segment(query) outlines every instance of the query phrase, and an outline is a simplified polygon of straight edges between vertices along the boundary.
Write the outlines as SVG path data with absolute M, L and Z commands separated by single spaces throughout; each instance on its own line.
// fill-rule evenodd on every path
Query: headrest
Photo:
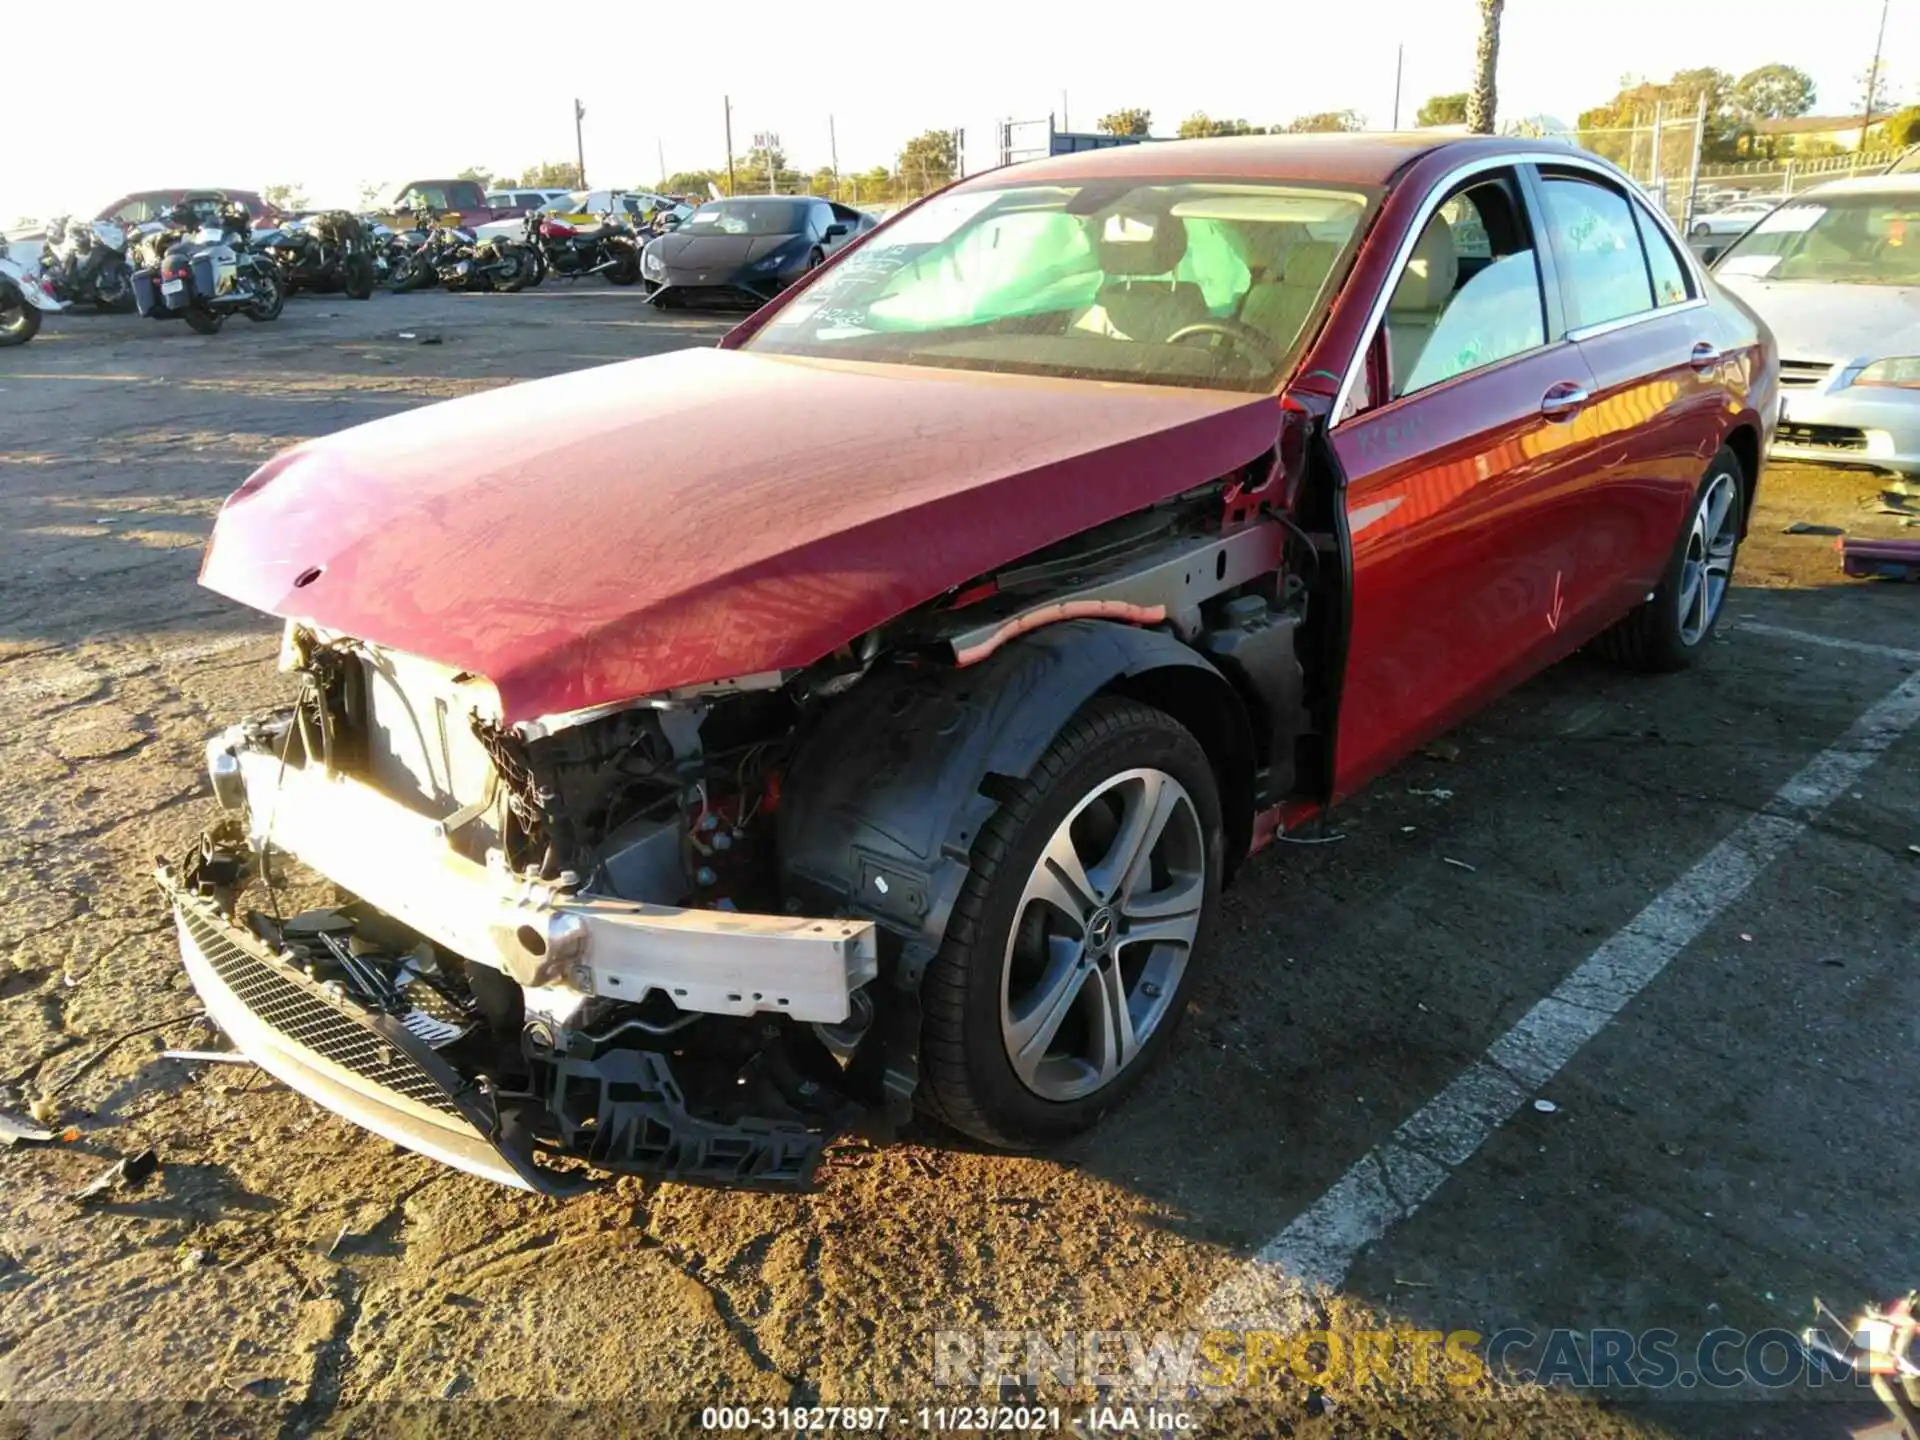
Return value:
M 1170 215 L 1133 214 L 1115 211 L 1095 219 L 1098 227 L 1097 253 L 1102 270 L 1109 276 L 1161 276 L 1170 273 L 1184 256 L 1187 246 L 1185 224 Z
M 1323 283 L 1338 257 L 1341 246 L 1336 242 L 1307 240 L 1296 245 L 1286 254 L 1282 282 L 1294 288 L 1317 288 Z
M 1389 301 L 1389 311 L 1432 311 L 1440 309 L 1452 293 L 1457 279 L 1457 258 L 1450 228 L 1445 218 L 1436 213 L 1425 228 L 1415 246 L 1410 260 Z

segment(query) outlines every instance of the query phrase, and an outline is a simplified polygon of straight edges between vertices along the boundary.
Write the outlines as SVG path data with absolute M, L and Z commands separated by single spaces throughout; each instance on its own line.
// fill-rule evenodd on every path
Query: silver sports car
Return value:
M 1781 359 L 1782 417 L 1771 453 L 1778 457 L 1920 473 L 1920 173 L 1845 180 L 1816 187 L 1778 208 L 1731 245 L 1712 267 L 1716 279 L 1757 311 L 1777 337 Z

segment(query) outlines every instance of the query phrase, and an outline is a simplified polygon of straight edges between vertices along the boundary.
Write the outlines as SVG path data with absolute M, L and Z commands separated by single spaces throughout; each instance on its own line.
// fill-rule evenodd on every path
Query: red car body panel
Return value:
M 298 446 L 265 465 L 227 501 L 202 565 L 201 582 L 243 603 L 469 670 L 493 681 L 508 722 L 814 662 L 890 618 L 1007 561 L 1231 471 L 1274 444 L 1280 413 L 1272 396 L 777 358 L 733 351 L 691 350 L 589 370 L 414 410 Z

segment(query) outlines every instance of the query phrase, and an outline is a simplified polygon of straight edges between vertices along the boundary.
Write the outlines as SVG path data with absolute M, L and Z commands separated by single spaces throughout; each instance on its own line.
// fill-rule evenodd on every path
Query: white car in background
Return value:
M 571 192 L 564 188 L 520 187 L 511 187 L 487 191 L 485 197 L 487 205 L 497 209 L 518 209 L 522 211 L 537 211 L 554 201 L 565 197 Z
M 1782 411 L 1771 453 L 1777 457 L 1920 474 L 1920 173 L 1842 180 L 1815 187 L 1778 206 L 1729 246 L 1712 266 L 1713 279 L 1759 314 L 1778 340 Z
M 618 216 L 637 228 L 644 226 L 656 210 L 675 207 L 676 201 L 650 192 L 599 189 L 580 191 L 557 191 L 541 205 L 527 208 L 538 213 L 577 219 L 576 224 L 607 215 Z M 524 219 L 515 218 L 482 224 L 475 232 L 479 240 L 498 237 L 518 239 L 524 231 Z M 534 193 L 524 191 L 506 193 Z
M 1744 233 L 1773 210 L 1780 202 L 1780 196 L 1743 199 L 1708 212 L 1695 214 L 1688 228 L 1690 237 L 1696 239 L 1737 236 Z

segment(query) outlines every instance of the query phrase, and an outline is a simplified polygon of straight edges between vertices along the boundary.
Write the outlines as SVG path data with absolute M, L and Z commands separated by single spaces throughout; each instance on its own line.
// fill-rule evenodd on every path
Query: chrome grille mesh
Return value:
M 192 941 L 224 985 L 260 1021 L 289 1040 L 364 1079 L 422 1105 L 457 1117 L 462 1113 L 431 1074 L 365 1026 L 337 1010 L 234 940 L 228 925 L 184 902 L 177 912 Z

